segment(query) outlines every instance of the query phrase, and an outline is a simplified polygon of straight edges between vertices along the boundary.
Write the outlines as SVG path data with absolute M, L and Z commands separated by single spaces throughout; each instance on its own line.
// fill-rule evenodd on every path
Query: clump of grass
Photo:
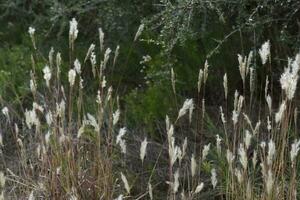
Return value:
M 175 117 L 166 116 L 165 143 L 157 145 L 160 150 L 153 165 L 147 169 L 147 163 L 156 143 L 146 138 L 132 149 L 139 152 L 136 156 L 140 163 L 137 170 L 131 170 L 127 165 L 132 165 L 128 149 L 133 148 L 127 143 L 134 140 L 128 136 L 128 131 L 119 121 L 121 115 L 117 95 L 106 79 L 106 68 L 116 64 L 120 46 L 117 46 L 112 60 L 112 52 L 110 48 L 104 49 L 104 32 L 99 28 L 100 57 L 96 52 L 96 45 L 91 44 L 84 59 L 76 58 L 77 21 L 73 18 L 70 22 L 69 41 L 69 63 L 62 62 L 61 54 L 51 49 L 47 58 L 42 74 L 42 82 L 38 78 L 41 73 L 36 70 L 35 61 L 41 57 L 35 39 L 35 30 L 30 27 L 29 32 L 35 52 L 32 56 L 32 68 L 29 86 L 32 98 L 32 106 L 24 111 L 24 119 L 19 121 L 13 117 L 12 111 L 7 104 L 2 110 L 16 149 L 18 160 L 13 168 L 7 162 L 1 150 L 4 169 L 0 174 L 0 199 L 9 198 L 21 198 L 25 196 L 31 199 L 37 198 L 56 199 L 166 199 L 209 199 L 213 198 L 228 199 L 266 200 L 277 199 L 296 199 L 298 178 L 297 157 L 300 147 L 300 140 L 296 138 L 297 120 L 297 110 L 294 98 L 297 86 L 300 57 L 300 53 L 294 59 L 289 61 L 280 79 L 282 93 L 278 108 L 274 108 L 271 95 L 272 91 L 267 77 L 265 85 L 265 103 L 254 116 L 252 110 L 255 106 L 254 95 L 257 88 L 255 81 L 255 70 L 252 66 L 252 52 L 246 57 L 238 56 L 239 68 L 243 85 L 243 91 L 230 94 L 226 73 L 223 78 L 223 83 L 224 105 L 220 105 L 220 116 L 221 120 L 220 133 L 212 136 L 213 140 L 206 138 L 205 122 L 207 114 L 205 102 L 205 89 L 209 73 L 208 60 L 204 65 L 204 69 L 199 69 L 199 79 L 197 83 L 197 99 L 186 98 Z M 93 79 L 98 85 L 98 90 L 94 91 L 94 110 L 89 113 L 85 102 L 85 80 L 84 73 L 89 67 L 92 72 Z M 270 42 L 268 40 L 259 51 L 263 66 L 267 65 L 271 68 Z M 178 134 L 183 119 L 187 117 L 194 136 L 181 138 Z M 171 88 L 176 96 L 175 72 L 171 69 Z M 137 42 L 145 26 L 140 25 L 133 42 Z M 158 171 L 158 166 L 167 175 L 154 177 Z M 3 136 L 0 131 L 0 149 L 4 148 Z M 162 196 L 158 186 L 167 186 Z M 232 113 L 227 102 L 233 98 Z M 62 68 L 68 68 L 68 74 L 61 74 Z M 138 183 L 140 176 L 144 176 L 144 183 Z M 67 77 L 68 82 L 63 84 L 63 77 Z M 161 159 L 166 155 L 167 161 Z M 253 115 L 257 122 L 253 122 Z

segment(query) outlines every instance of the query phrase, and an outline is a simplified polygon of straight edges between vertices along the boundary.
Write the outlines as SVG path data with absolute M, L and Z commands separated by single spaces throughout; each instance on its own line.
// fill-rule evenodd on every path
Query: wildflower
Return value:
M 202 160 L 203 162 L 206 158 L 210 149 L 210 143 L 206 145 L 204 145 L 202 153 Z
M 262 45 L 261 49 L 259 49 L 259 54 L 261 58 L 263 66 L 267 61 L 267 60 L 270 55 L 270 42 L 269 40 L 267 41 Z
M 35 28 L 31 27 L 29 27 L 28 32 L 29 33 L 31 37 L 33 37 L 35 32 Z
M 195 159 L 194 154 L 193 154 L 191 158 L 191 173 L 192 177 L 194 177 L 196 173 L 197 164 Z
M 217 182 L 217 177 L 216 170 L 214 167 L 211 171 L 211 182 L 214 189 L 215 189 L 216 186 L 218 181 Z
M 300 140 L 297 141 L 296 139 L 292 145 L 291 144 L 290 157 L 292 165 L 293 166 L 294 166 L 295 160 L 295 159 L 297 156 L 300 149 Z
M 69 36 L 72 42 L 74 42 L 76 39 L 78 35 L 78 28 L 77 30 L 78 23 L 75 18 L 72 18 L 72 20 L 70 22 Z
M 198 184 L 194 192 L 194 194 L 197 194 L 201 192 L 204 186 L 204 183 L 202 182 L 199 184 Z
M 78 59 L 77 58 L 74 62 L 74 68 L 77 73 L 77 74 L 81 74 L 81 65 Z
M 134 41 L 135 41 L 139 38 L 142 33 L 144 29 L 144 24 L 141 24 L 138 29 L 135 36 Z
M 148 144 L 147 139 L 146 137 L 141 144 L 140 151 L 140 159 L 142 160 L 142 164 L 143 163 L 145 155 L 146 155 L 146 149 Z
M 51 77 L 52 76 L 51 71 L 48 65 L 47 65 L 43 68 L 44 78 L 46 82 L 47 87 L 51 86 L 50 85 L 50 81 Z
M 239 160 L 242 165 L 244 170 L 248 169 L 247 168 L 248 163 L 247 154 L 245 149 L 243 145 L 241 143 L 238 150 L 239 158 Z
M 130 192 L 130 188 L 128 182 L 128 181 L 125 175 L 121 172 L 121 178 L 122 180 L 127 193 L 129 194 Z
M 271 165 L 275 155 L 276 151 L 275 143 L 274 143 L 272 139 L 268 142 L 268 149 L 267 162 L 269 166 Z

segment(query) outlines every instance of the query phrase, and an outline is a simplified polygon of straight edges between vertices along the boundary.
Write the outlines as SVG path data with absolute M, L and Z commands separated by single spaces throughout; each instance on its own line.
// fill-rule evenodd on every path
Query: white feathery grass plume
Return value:
M 236 90 L 235 89 L 234 100 L 234 110 L 237 110 L 238 103 L 239 95 L 238 91 Z
M 243 83 L 245 83 L 246 77 L 248 72 L 247 63 L 247 55 L 244 59 L 242 56 L 243 55 L 238 54 L 239 69 L 240 73 Z
M 171 125 L 167 132 L 168 139 L 169 145 L 171 141 L 172 136 L 173 138 L 174 131 L 174 127 L 175 126 Z
M 264 151 L 266 146 L 266 142 L 264 141 L 263 140 L 260 144 L 260 146 L 263 150 Z
M 265 89 L 265 97 L 267 97 L 269 84 L 269 80 L 268 76 L 266 76 Z
M 266 101 L 269 109 L 269 113 L 273 112 L 272 111 L 272 99 L 270 95 L 268 94 L 266 97 Z
M 254 170 L 257 164 L 257 154 L 256 150 L 254 150 L 252 160 L 252 161 L 253 166 Z
M 202 82 L 202 78 L 203 80 L 204 73 L 202 69 L 199 70 L 198 81 L 197 85 L 198 87 L 198 93 L 200 93 Z
M 123 195 L 121 194 L 114 200 L 123 200 Z
M 243 145 L 241 143 L 238 150 L 239 158 L 239 160 L 241 164 L 242 165 L 244 170 L 247 170 L 248 160 L 246 151 Z
M 51 126 L 51 125 L 53 121 L 52 111 L 51 113 L 50 109 L 46 114 L 45 116 L 47 124 L 49 125 L 47 126 Z
M 198 184 L 194 192 L 194 194 L 197 194 L 201 192 L 204 187 L 204 183 L 202 182 L 199 184 Z
M 173 188 L 173 192 L 175 195 L 178 191 L 179 185 L 179 170 L 178 168 L 174 174 L 174 179 Z
M 150 200 L 153 200 L 153 189 L 151 183 L 148 183 L 148 188 Z
M 228 82 L 227 75 L 225 72 L 223 79 L 223 83 L 224 91 L 225 98 L 227 101 L 228 91 Z
M 49 64 L 52 69 L 54 65 L 53 62 L 54 49 L 52 46 L 51 48 L 48 55 L 49 63 Z
M 126 141 L 122 139 L 122 141 L 121 139 L 119 146 L 120 144 L 121 152 L 124 154 L 126 154 L 127 149 L 126 142 Z
M 292 165 L 293 168 L 295 164 L 295 159 L 297 156 L 300 149 L 300 140 L 297 141 L 296 139 L 292 145 L 291 144 L 290 157 Z
M 250 51 L 247 58 L 247 68 L 249 71 L 250 67 L 252 61 L 253 55 L 253 51 Z M 248 73 L 248 72 L 247 71 L 247 73 Z
M 120 116 L 120 111 L 118 108 L 113 114 L 113 125 L 116 125 L 118 123 Z
M 99 132 L 100 130 L 100 128 L 96 119 L 94 116 L 88 113 L 87 114 L 87 123 L 92 126 L 94 127 L 95 131 Z
M 240 114 L 243 104 L 244 100 L 244 97 L 243 96 L 239 96 L 237 108 L 237 110 Z
M 261 58 L 262 63 L 263 65 L 266 64 L 267 61 L 270 55 L 270 42 L 269 40 L 267 41 L 263 44 L 259 50 L 259 54 Z
M 78 23 L 75 18 L 72 18 L 72 20 L 70 22 L 69 37 L 72 42 L 73 42 L 77 39 L 78 33 L 78 28 L 77 30 Z
M 210 148 L 210 143 L 206 145 L 204 145 L 202 152 L 202 160 L 203 162 L 206 158 L 209 152 Z
M 216 169 L 214 167 L 211 171 L 211 181 L 213 188 L 214 190 L 218 182 L 217 179 Z
M 78 130 L 77 134 L 77 138 L 80 138 L 84 132 L 85 127 L 85 123 L 84 122 Z
M 250 127 L 252 128 L 252 123 L 249 117 L 246 113 L 243 113 L 244 118 Z
M 105 69 L 108 61 L 110 57 L 111 51 L 111 49 L 109 48 L 107 48 L 104 54 L 103 69 Z
M 179 156 L 180 148 L 177 146 L 175 146 L 175 140 L 172 136 L 171 140 L 172 140 L 170 145 L 169 143 L 169 150 L 170 164 L 172 168 L 174 164 L 175 163 Z
M 272 163 L 276 152 L 276 148 L 275 144 L 272 139 L 268 142 L 268 149 L 267 162 L 270 167 Z
M 239 169 L 235 169 L 235 175 L 237 178 L 239 184 L 241 184 L 243 180 L 243 176 L 241 170 Z
M 46 145 L 48 145 L 50 141 L 50 136 L 51 138 L 52 133 L 49 129 L 45 135 L 45 141 Z
M 4 192 L 3 190 L 0 194 L 0 200 L 5 200 L 4 196 Z
M 192 154 L 191 161 L 191 176 L 194 177 L 196 173 L 197 166 L 197 162 L 196 162 L 194 154 Z
M 253 134 L 255 135 L 259 132 L 260 124 L 261 126 L 261 121 L 259 120 L 256 124 L 255 128 L 254 129 Z
M 52 77 L 51 71 L 48 65 L 46 65 L 43 69 L 44 76 L 42 77 L 45 79 L 47 87 L 51 86 L 50 85 L 51 75 Z
M 92 51 L 90 58 L 90 60 L 92 67 L 93 76 L 95 77 L 96 73 L 96 68 L 95 70 L 97 62 L 96 59 L 96 54 L 93 52 Z
M 4 146 L 3 142 L 3 138 L 1 130 L 0 133 L 0 147 L 3 147 Z
M 140 158 L 142 162 L 143 163 L 146 153 L 146 149 L 148 144 L 147 139 L 146 137 L 142 142 L 141 144 L 140 151 Z
M 250 92 L 253 93 L 255 89 L 255 69 L 254 68 L 250 68 Z
M 74 69 L 70 69 L 68 73 L 68 80 L 71 87 L 73 87 L 75 82 L 76 75 L 76 71 Z
M 119 144 L 122 139 L 122 137 L 126 134 L 127 130 L 126 127 L 124 127 L 120 129 L 116 139 L 116 144 Z
M 268 132 L 270 132 L 272 128 L 271 121 L 269 116 L 267 116 L 267 126 Z
M 137 41 L 137 40 L 141 35 L 143 31 L 145 26 L 143 25 L 145 24 L 141 24 L 138 29 L 136 33 L 134 38 L 134 42 Z
M 224 126 L 226 123 L 225 115 L 224 114 L 222 106 L 220 106 L 220 111 L 221 119 Z
M 231 169 L 231 167 L 233 162 L 235 158 L 235 157 L 232 152 L 228 149 L 227 148 L 226 154 L 226 158 L 228 163 Z
M 232 120 L 234 125 L 236 125 L 238 121 L 239 113 L 235 110 L 233 110 L 232 113 Z
M 267 194 L 270 195 L 271 195 L 271 193 L 273 189 L 274 184 L 274 180 L 273 175 L 271 169 L 269 169 L 267 174 L 266 181 L 266 186 Z
M 220 156 L 221 153 L 221 142 L 222 140 L 218 134 L 216 136 L 216 143 L 217 151 Z
M 115 50 L 114 58 L 113 62 L 113 66 L 115 66 L 116 63 L 119 55 L 120 47 L 118 44 Z
M 44 112 L 44 108 L 42 106 L 35 102 L 33 102 L 33 109 L 36 110 L 40 111 L 42 114 Z
M 206 108 L 205 107 L 205 100 L 203 97 L 202 102 L 202 117 L 204 120 Z
M 34 191 L 31 191 L 30 196 L 29 194 L 28 200 L 35 200 L 34 193 Z
M 37 93 L 36 92 L 36 84 L 34 80 L 32 78 L 30 81 L 30 89 L 33 94 Z
M 191 119 L 192 112 L 194 108 L 194 106 L 193 99 L 186 99 L 185 102 L 184 102 L 182 107 L 179 111 L 177 119 L 181 118 L 182 116 L 186 114 L 189 109 L 189 115 Z
M 283 101 L 280 106 L 278 111 L 275 115 L 275 121 L 277 125 L 282 119 L 283 119 L 285 110 L 286 110 L 286 103 L 287 102 Z
M 171 81 L 173 92 L 175 95 L 176 93 L 176 86 L 175 82 L 176 82 L 174 69 L 172 67 L 171 69 Z
M 31 129 L 34 124 L 37 128 L 39 126 L 40 122 L 36 114 L 35 110 L 26 110 L 25 113 L 25 121 L 28 128 Z
M 251 143 L 252 135 L 247 129 L 245 132 L 244 143 L 247 151 L 249 148 Z
M 60 100 L 62 101 L 58 104 L 57 102 L 56 107 L 56 112 L 58 116 L 62 118 L 63 116 L 64 118 L 65 110 L 65 105 L 66 107 L 65 102 L 64 100 Z
M 203 76 L 203 80 L 205 86 L 208 76 L 208 71 L 209 67 L 207 59 L 205 62 Z
M 81 64 L 78 59 L 75 59 L 74 64 L 74 68 L 77 74 L 81 74 Z
M 127 179 L 125 175 L 121 172 L 121 178 L 127 193 L 129 194 L 130 192 L 130 187 Z
M 56 60 L 57 74 L 61 73 L 60 72 L 60 68 L 62 60 L 61 57 L 61 53 L 59 52 L 57 52 L 56 56 Z
M 170 120 L 167 114 L 166 116 L 166 120 L 165 118 L 166 126 L 166 131 L 168 132 L 170 128 Z
M 89 58 L 91 54 L 95 49 L 95 44 L 92 43 L 89 48 L 87 52 L 86 56 L 84 60 L 84 62 L 86 62 L 88 58 Z
M 9 109 L 7 107 L 3 107 L 2 109 L 2 113 L 8 120 L 9 118 Z
M 101 53 L 103 51 L 104 47 L 104 37 L 105 35 L 102 29 L 103 28 L 100 28 L 98 29 L 99 33 L 99 37 L 100 47 Z
M 186 153 L 187 145 L 187 138 L 186 136 L 182 145 L 182 157 L 184 157 Z
M 0 188 L 4 188 L 6 180 L 6 178 L 3 172 L 1 170 L 0 173 Z

